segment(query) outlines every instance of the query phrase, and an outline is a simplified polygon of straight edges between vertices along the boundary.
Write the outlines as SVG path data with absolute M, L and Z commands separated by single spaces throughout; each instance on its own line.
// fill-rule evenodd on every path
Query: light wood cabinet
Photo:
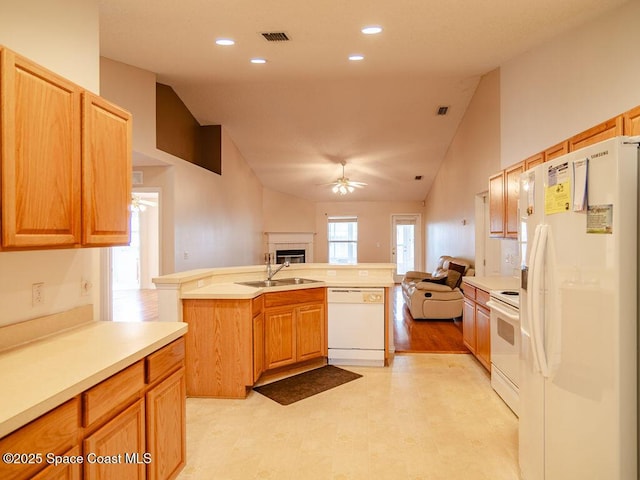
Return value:
M 524 170 L 528 170 L 538 165 L 543 163 L 545 160 L 544 152 L 542 152 L 525 159 L 524 163 L 525 165 Z
M 78 445 L 78 431 L 80 427 L 80 398 L 76 397 L 33 421 L 11 434 L 0 439 L 0 453 L 27 453 L 40 454 L 52 453 L 56 455 L 61 455 Z M 44 457 L 41 463 L 12 464 L 0 461 L 0 478 L 8 480 L 29 478 L 47 466 Z M 51 469 L 48 474 L 53 474 Z
M 2 199 L 2 247 L 7 248 L 32 248 L 46 246 L 72 246 L 81 242 L 81 187 L 81 89 L 71 82 L 45 69 L 3 47 L 0 51 L 0 114 Z
M 79 463 L 71 463 L 56 465 L 50 465 L 36 475 L 32 477 L 32 480 L 81 480 L 82 476 L 82 464 L 78 462 Z M 70 458 L 72 457 L 76 459 L 81 456 L 81 450 L 79 446 L 76 446 L 62 455 L 65 457 Z
M 149 391 L 146 395 L 146 420 L 147 452 L 149 456 L 149 462 L 147 466 L 147 480 L 162 480 L 175 478 L 186 463 L 186 389 L 184 367 L 181 368 Z
M 465 282 L 463 285 L 464 298 L 463 315 L 463 343 L 486 369 L 490 371 L 491 367 L 490 324 L 490 317 L 489 310 L 486 304 L 489 299 L 489 293 L 481 289 L 475 287 Z
M 569 140 L 564 141 L 559 143 L 551 147 L 547 148 L 544 152 L 544 161 L 546 162 L 563 155 L 569 153 Z
M 0 478 L 4 479 L 73 480 L 81 479 L 139 479 L 168 480 L 176 477 L 185 464 L 186 454 L 186 396 L 184 374 L 184 339 L 180 338 L 112 376 L 12 433 L 0 439 L 0 452 L 25 452 L 42 453 L 42 463 L 16 465 L 0 462 Z M 49 465 L 45 456 L 48 452 L 54 455 L 77 456 L 82 454 L 82 464 Z M 106 462 L 95 462 L 96 457 L 104 457 Z
M 517 238 L 519 218 L 518 213 L 518 207 L 520 187 L 520 176 L 524 171 L 524 163 L 522 162 L 512 166 L 505 170 L 506 197 L 505 216 L 505 237 L 510 238 Z
M 640 105 L 624 113 L 623 117 L 624 119 L 624 135 L 636 136 L 640 134 Z
M 0 47 L 0 113 L 1 241 L 3 249 L 26 249 L 108 245 L 121 245 L 129 243 L 129 209 L 131 186 L 131 117 L 129 113 L 88 92 L 66 79 L 5 48 Z
M 490 237 L 517 238 L 518 220 L 517 210 L 519 194 L 520 175 L 524 170 L 525 163 L 521 162 L 490 177 L 489 182 L 489 207 Z
M 623 115 L 619 115 L 574 136 L 569 139 L 569 151 L 574 151 L 610 138 L 624 134 L 623 133 Z
M 265 294 L 265 366 L 267 370 L 315 358 L 319 358 L 327 355 L 325 330 L 326 322 L 326 292 L 324 288 L 310 289 L 291 291 L 284 295 L 280 292 L 269 293 Z
M 264 314 L 261 310 L 253 319 L 253 353 L 254 363 L 253 361 L 254 369 L 253 381 L 255 384 L 265 370 L 265 350 L 264 346 L 265 342 L 264 322 Z
M 82 163 L 82 244 L 88 246 L 100 246 L 125 245 L 129 243 L 131 190 L 132 152 L 132 128 L 131 115 L 127 112 L 99 97 L 88 92 L 83 92 L 82 134 L 83 138 Z
M 489 178 L 489 217 L 490 229 L 489 233 L 490 237 L 504 237 L 505 233 L 505 178 L 504 171 L 502 171 Z
M 116 478 L 124 480 L 143 480 L 146 476 L 146 468 L 143 455 L 146 450 L 145 431 L 145 417 L 144 400 L 141 398 L 84 440 L 84 451 L 87 458 L 84 467 L 84 480 L 106 480 Z M 94 455 L 103 459 L 109 459 L 113 463 L 101 462 L 91 462 L 89 455 Z M 131 455 L 138 453 L 139 457 L 129 457 L 125 460 L 125 455 Z
M 229 398 L 246 398 L 247 389 L 254 384 L 254 377 L 257 371 L 254 367 L 254 353 L 260 346 L 254 347 L 254 325 L 259 329 L 260 321 L 254 322 L 253 308 L 255 304 L 249 299 L 184 299 L 183 304 L 183 317 L 185 322 L 189 324 L 189 329 L 186 335 L 186 389 L 189 396 Z M 260 332 L 255 332 L 259 342 Z

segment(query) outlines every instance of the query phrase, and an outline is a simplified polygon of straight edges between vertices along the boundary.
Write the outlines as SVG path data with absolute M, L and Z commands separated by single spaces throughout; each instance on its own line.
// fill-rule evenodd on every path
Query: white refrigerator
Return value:
M 521 177 L 519 207 L 522 268 L 520 299 L 521 331 L 521 356 L 519 435 L 519 462 L 522 480 L 635 480 L 637 476 L 637 429 L 638 187 L 638 138 L 617 137 L 573 152 L 524 172 Z

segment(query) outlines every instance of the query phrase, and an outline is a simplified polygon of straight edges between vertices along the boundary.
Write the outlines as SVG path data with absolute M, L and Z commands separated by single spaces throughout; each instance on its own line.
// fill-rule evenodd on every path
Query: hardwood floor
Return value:
M 139 290 L 133 289 L 131 290 L 117 290 L 113 291 L 112 307 L 113 311 L 113 321 L 151 321 L 158 320 L 158 297 L 157 290 L 153 289 L 143 289 Z
M 462 343 L 462 326 L 460 321 L 414 320 L 403 302 L 400 286 L 396 285 L 392 291 L 395 352 L 399 353 L 403 352 L 420 353 L 470 353 Z M 158 320 L 158 301 L 157 290 L 152 289 L 144 290 L 118 290 L 113 292 L 113 321 L 151 321 Z
M 463 343 L 462 338 L 462 320 L 414 320 L 411 315 L 403 300 L 400 285 L 395 285 L 393 293 L 393 304 L 394 340 L 396 353 L 408 352 L 415 353 L 470 353 Z

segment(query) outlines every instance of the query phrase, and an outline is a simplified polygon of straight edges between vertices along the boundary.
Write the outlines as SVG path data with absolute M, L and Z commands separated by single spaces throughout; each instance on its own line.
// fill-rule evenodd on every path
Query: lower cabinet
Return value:
M 463 287 L 464 291 L 463 322 L 463 341 L 465 345 L 484 367 L 490 371 L 491 365 L 490 324 L 490 313 L 486 304 L 489 299 L 489 293 L 465 283 Z
M 265 294 L 265 366 L 267 370 L 321 357 L 327 356 L 326 337 L 326 290 L 322 288 L 288 291 L 286 297 L 279 292 Z M 286 306 L 281 305 L 286 302 Z
M 168 480 L 176 478 L 186 462 L 186 402 L 184 364 L 185 344 L 181 338 L 149 355 L 12 433 L 0 439 L 0 452 L 41 452 L 41 457 L 34 457 L 32 462 L 19 464 L 0 462 L 0 479 L 76 480 L 83 478 L 87 480 L 135 479 Z M 60 465 L 52 464 L 56 456 Z
M 146 475 L 146 468 L 144 455 L 146 451 L 145 432 L 145 415 L 144 400 L 140 399 L 84 440 L 85 463 L 84 474 L 85 480 L 93 480 L 115 478 L 123 480 L 143 480 Z

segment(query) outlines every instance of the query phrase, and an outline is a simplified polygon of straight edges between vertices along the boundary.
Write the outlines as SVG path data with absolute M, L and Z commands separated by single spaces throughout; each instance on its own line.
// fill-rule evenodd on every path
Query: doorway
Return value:
M 157 294 L 151 279 L 158 276 L 160 271 L 160 226 L 159 222 L 160 194 L 159 190 L 134 189 L 132 194 L 131 229 L 131 241 L 129 246 L 113 247 L 111 251 L 111 287 L 112 317 L 113 321 L 137 321 L 152 320 L 157 318 Z
M 400 283 L 405 273 L 411 270 L 419 270 L 421 267 L 421 253 L 422 249 L 421 240 L 421 218 L 420 214 L 392 214 L 392 246 L 391 255 L 392 261 L 396 266 L 394 277 L 395 283 Z

